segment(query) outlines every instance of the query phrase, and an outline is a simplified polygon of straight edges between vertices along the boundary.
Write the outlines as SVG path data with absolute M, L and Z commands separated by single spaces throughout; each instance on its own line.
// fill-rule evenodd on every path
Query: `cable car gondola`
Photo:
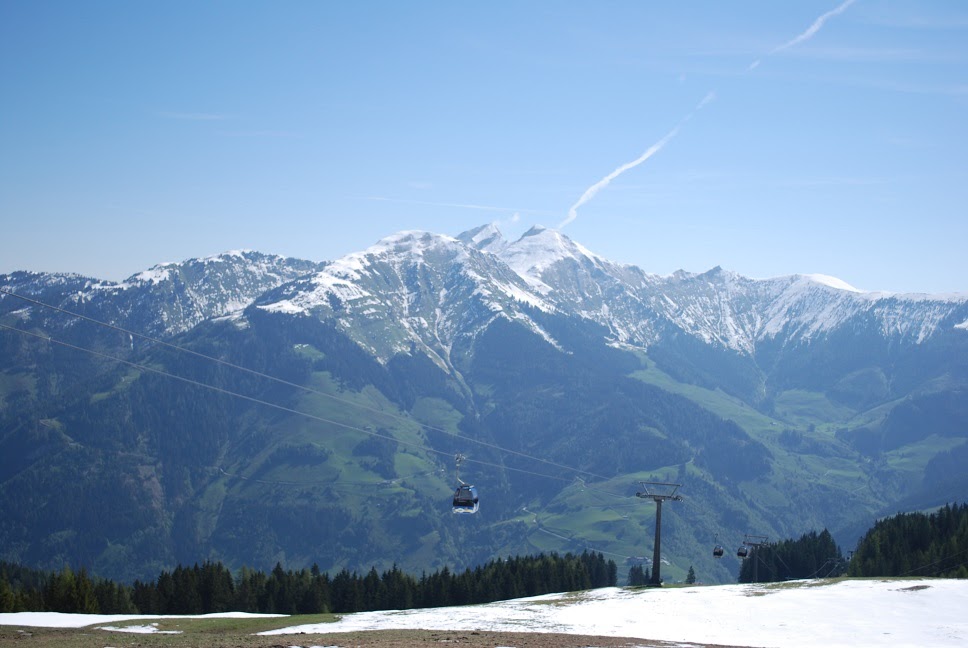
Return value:
M 474 486 L 463 483 L 456 489 L 453 500 L 453 512 L 456 514 L 470 513 L 471 514 L 476 513 L 479 509 L 479 499 L 477 491 Z
M 460 463 L 466 458 L 461 454 L 457 454 L 455 458 L 457 469 L 457 477 L 458 485 L 455 491 L 453 499 L 453 513 L 458 514 L 471 514 L 476 513 L 479 509 L 479 497 L 475 486 L 465 483 L 459 476 L 459 469 Z
M 737 550 L 737 557 L 745 559 L 749 554 L 749 548 L 745 545 L 741 545 Z
M 716 558 L 721 558 L 724 554 L 724 550 L 723 546 L 719 543 L 718 538 L 718 533 L 716 536 L 715 543 L 713 551 L 713 556 Z

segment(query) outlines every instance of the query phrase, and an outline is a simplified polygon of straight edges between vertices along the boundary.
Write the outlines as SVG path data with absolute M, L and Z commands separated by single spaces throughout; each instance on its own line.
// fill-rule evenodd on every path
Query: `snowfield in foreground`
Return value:
M 737 585 L 651 589 L 609 588 L 577 593 L 555 594 L 476 606 L 345 614 L 338 622 L 297 626 L 261 633 L 265 635 L 333 633 L 366 630 L 411 629 L 512 632 L 545 632 L 639 638 L 647 640 L 760 647 L 906 646 L 959 647 L 968 645 L 968 580 L 916 579 L 886 580 L 800 581 L 777 584 Z M 0 625 L 78 627 L 139 619 L 177 618 L 146 615 L 81 615 L 50 613 L 0 613 Z M 279 616 L 230 613 L 204 616 Z M 138 627 L 144 633 L 151 626 Z
M 174 615 L 170 616 L 154 615 L 127 615 L 75 614 L 52 612 L 23 612 L 19 613 L 0 613 L 0 625 L 32 627 L 67 628 L 79 628 L 97 624 L 125 622 L 136 620 L 145 620 L 191 618 L 275 618 L 288 616 L 283 614 L 266 614 L 235 612 L 215 613 L 204 615 Z M 151 630 L 131 630 L 130 626 L 124 631 L 148 633 L 155 632 Z M 110 630 L 114 628 L 103 628 Z
M 968 580 L 905 580 L 798 581 L 779 584 L 737 585 L 638 590 L 611 588 L 568 594 L 556 594 L 469 607 L 358 613 L 343 616 L 340 622 L 298 626 L 262 633 L 268 635 L 299 633 L 318 634 L 364 630 L 405 629 L 463 630 L 523 632 L 548 632 L 748 646 L 953 646 L 968 646 Z

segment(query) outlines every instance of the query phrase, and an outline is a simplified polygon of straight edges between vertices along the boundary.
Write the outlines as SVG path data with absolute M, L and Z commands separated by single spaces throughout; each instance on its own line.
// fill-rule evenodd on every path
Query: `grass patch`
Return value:
M 907 445 L 885 454 L 889 466 L 896 470 L 920 476 L 931 459 L 939 453 L 951 450 L 964 442 L 964 438 L 943 437 L 936 435 L 931 435 L 917 442 Z
M 277 636 L 263 637 L 256 633 L 305 624 L 331 623 L 339 619 L 335 614 L 316 614 L 271 618 L 187 618 L 135 619 L 119 622 L 99 623 L 77 629 L 0 626 L 0 645 L 28 645 L 38 648 L 102 648 L 106 646 L 154 648 L 218 648 L 226 646 L 241 648 L 252 648 L 293 644 L 282 641 Z M 143 634 L 98 630 L 98 626 L 125 627 L 155 624 L 161 631 L 177 631 L 181 634 Z
M 774 434 L 777 426 L 781 423 L 749 406 L 741 400 L 720 390 L 711 390 L 698 386 L 678 382 L 660 369 L 650 359 L 642 358 L 645 368 L 632 373 L 631 377 L 661 388 L 668 392 L 684 396 L 698 405 L 728 420 L 732 421 L 752 434 L 761 435 L 765 433 Z
M 431 397 L 418 398 L 411 411 L 413 418 L 425 425 L 449 431 L 457 435 L 459 423 L 464 416 L 443 399 Z
M 239 633 L 251 634 L 299 625 L 326 623 L 336 622 L 340 616 L 333 614 L 312 614 L 270 618 L 204 618 L 166 619 L 157 621 L 159 630 L 174 630 L 181 631 L 185 634 L 210 634 Z M 144 622 L 133 622 L 129 625 L 144 625 Z
M 855 412 L 847 407 L 833 403 L 822 393 L 802 390 L 790 390 L 778 394 L 775 399 L 775 410 L 782 419 L 800 427 L 805 427 L 812 423 L 827 423 L 848 421 L 854 416 Z

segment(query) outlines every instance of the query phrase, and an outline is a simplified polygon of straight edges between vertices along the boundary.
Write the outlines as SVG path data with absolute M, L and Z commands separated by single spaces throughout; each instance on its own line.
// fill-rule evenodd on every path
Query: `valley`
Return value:
M 317 565 L 325 571 L 403 568 L 407 571 L 473 567 L 501 555 L 598 551 L 619 563 L 620 576 L 651 553 L 655 506 L 634 496 L 641 481 L 681 482 L 684 499 L 663 510 L 663 575 L 680 582 L 692 566 L 705 582 L 735 582 L 739 563 L 710 555 L 717 538 L 730 546 L 749 532 L 779 539 L 827 527 L 847 552 L 877 516 L 968 499 L 968 479 L 957 467 L 967 455 L 968 297 L 862 293 L 808 275 L 754 281 L 720 269 L 662 277 L 607 261 L 553 230 L 534 228 L 517 241 L 506 242 L 491 225 L 453 237 L 423 232 L 399 232 L 358 253 L 330 262 L 308 262 L 248 252 L 157 267 L 114 286 L 81 276 L 16 273 L 0 277 L 0 514 L 12 522 L 0 528 L 0 559 L 56 569 L 67 561 L 119 579 L 150 578 L 173 564 L 219 559 L 232 568 Z M 460 474 L 482 494 L 479 513 L 456 517 L 449 512 L 457 452 L 467 457 Z

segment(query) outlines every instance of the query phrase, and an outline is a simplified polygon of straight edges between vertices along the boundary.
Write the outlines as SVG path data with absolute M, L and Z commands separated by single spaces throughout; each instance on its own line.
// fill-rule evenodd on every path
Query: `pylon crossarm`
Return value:
M 655 501 L 682 501 L 682 496 L 677 493 L 682 484 L 661 482 L 640 482 L 644 490 L 635 493 L 637 497 L 645 499 L 651 499 Z M 661 490 L 659 489 L 666 491 L 662 493 L 656 491 Z M 660 486 L 660 489 L 655 488 Z

